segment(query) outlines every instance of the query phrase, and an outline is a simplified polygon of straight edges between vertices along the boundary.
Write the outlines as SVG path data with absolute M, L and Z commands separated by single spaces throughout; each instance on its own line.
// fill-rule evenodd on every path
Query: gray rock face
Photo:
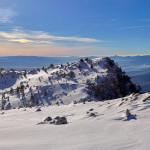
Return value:
M 41 108 L 39 108 L 35 111 L 37 112 L 41 111 Z
M 137 118 L 136 119 L 136 114 L 133 115 L 133 113 L 132 115 L 128 109 L 126 111 L 126 117 L 128 121 L 132 119 L 136 120 Z
M 96 117 L 96 114 L 94 113 L 90 113 L 90 115 L 88 116 L 92 117 Z
M 61 117 L 57 116 L 57 117 L 53 119 L 50 123 L 53 124 L 57 125 L 66 124 L 68 123 L 66 118 L 65 117 Z
M 127 109 L 126 112 L 126 116 L 128 120 L 131 115 L 130 111 Z
M 75 104 L 77 104 L 77 102 L 75 101 L 72 102 Z
M 146 97 L 143 101 L 143 102 L 147 102 L 145 101 L 150 100 L 150 96 Z
M 92 108 L 88 111 L 93 111 L 95 109 Z
M 45 122 L 41 122 L 37 123 L 37 125 L 44 124 L 51 124 L 58 125 L 67 124 L 68 123 L 66 117 L 61 117 L 57 116 L 57 117 L 53 119 L 49 116 L 43 121 Z
M 52 119 L 49 115 L 44 121 L 44 122 L 48 121 L 47 122 L 52 120 Z

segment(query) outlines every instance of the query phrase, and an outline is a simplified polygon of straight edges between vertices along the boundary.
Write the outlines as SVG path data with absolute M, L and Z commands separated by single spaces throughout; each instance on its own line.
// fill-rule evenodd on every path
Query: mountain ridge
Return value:
M 83 59 L 77 62 L 58 65 L 51 65 L 47 67 L 43 67 L 42 69 L 37 69 L 29 71 L 23 70 L 25 71 L 21 71 L 9 70 L 10 71 L 1 70 L 0 75 L 0 88 L 1 88 L 0 92 L 2 96 L 1 105 L 1 109 L 8 109 L 18 107 L 30 107 L 39 105 L 43 106 L 44 105 L 50 105 L 55 103 L 60 104 L 68 104 L 74 101 L 84 101 L 91 100 L 89 101 L 112 99 L 121 97 L 125 96 L 134 92 L 140 92 L 137 86 L 131 82 L 130 77 L 125 74 L 114 62 L 114 61 L 107 57 L 105 58 L 88 59 L 83 60 Z

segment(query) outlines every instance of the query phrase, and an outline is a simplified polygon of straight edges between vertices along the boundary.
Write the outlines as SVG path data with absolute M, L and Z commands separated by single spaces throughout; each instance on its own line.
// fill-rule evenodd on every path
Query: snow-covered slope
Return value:
M 117 99 L 104 101 L 94 102 L 89 102 L 73 104 L 66 105 L 42 107 L 40 112 L 36 112 L 36 107 L 30 108 L 22 108 L 18 109 L 6 110 L 2 111 L 0 117 L 0 150 L 39 150 L 43 149 L 58 150 L 92 150 L 90 149 L 97 150 L 147 150 L 150 148 L 150 144 L 149 140 L 150 136 L 149 131 L 150 133 L 150 93 L 145 94 L 132 94 L 126 97 Z M 49 116 L 53 118 L 57 116 L 63 116 L 67 118 L 68 124 L 62 125 L 56 125 L 47 123 L 43 124 L 37 124 L 42 121 Z M 128 108 L 132 116 L 127 120 L 125 112 Z
M 0 114 L 0 150 L 39 150 L 43 149 L 58 150 L 110 150 L 147 150 L 150 146 L 149 142 L 150 120 L 149 114 L 150 112 L 150 93 L 141 94 L 137 93 L 135 94 L 132 92 L 138 92 L 137 86 L 132 83 L 129 76 L 126 75 L 113 61 L 107 58 L 89 60 L 88 59 L 73 63 L 64 65 L 59 65 L 55 66 L 51 64 L 49 67 L 30 71 L 19 71 L 9 70 L 11 71 L 0 70 L 0 85 L 1 101 L 0 105 L 1 109 Z M 48 117 L 49 121 L 44 121 Z
M 12 71 L 14 70 L 7 71 L 1 70 L 0 75 L 0 92 L 2 96 L 0 105 L 1 109 L 8 109 L 18 107 L 30 107 L 39 105 L 43 106 L 47 106 L 55 103 L 60 104 L 68 104 L 73 101 L 77 101 L 98 100 L 112 99 L 128 95 L 135 91 L 135 85 L 132 84 L 129 77 L 111 60 L 108 58 L 99 58 L 91 60 L 87 59 L 85 61 L 81 59 L 79 62 L 75 62 L 70 64 L 68 63 L 65 65 L 60 65 L 54 66 L 52 63 L 49 67 L 30 71 Z

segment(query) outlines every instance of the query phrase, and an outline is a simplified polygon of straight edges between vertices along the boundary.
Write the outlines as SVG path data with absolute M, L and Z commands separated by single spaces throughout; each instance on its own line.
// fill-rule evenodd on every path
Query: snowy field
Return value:
M 44 150 L 48 149 L 53 150 L 116 150 L 148 150 L 150 147 L 150 141 L 149 143 L 150 135 L 150 97 L 149 99 L 150 94 L 147 93 L 142 95 L 131 95 L 124 98 L 113 100 L 101 102 L 90 102 L 74 104 L 55 106 L 41 107 L 41 111 L 37 112 L 36 111 L 37 108 L 24 108 L 1 111 L 0 118 L 0 150 Z M 43 120 L 50 115 L 53 118 L 57 116 L 64 116 L 67 118 L 68 124 L 62 125 L 56 125 L 47 123 L 36 125 Z M 127 120 L 125 114 L 126 109 L 129 109 L 131 113 L 134 117 L 131 117 L 131 119 Z M 91 116 L 91 112 L 95 114 L 95 116 Z

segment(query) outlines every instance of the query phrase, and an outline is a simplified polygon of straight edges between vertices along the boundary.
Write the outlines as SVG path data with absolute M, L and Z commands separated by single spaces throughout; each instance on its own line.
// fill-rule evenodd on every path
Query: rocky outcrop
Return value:
M 57 125 L 66 124 L 68 123 L 66 117 L 61 117 L 57 116 L 57 117 L 53 119 L 50 123 L 53 124 Z

